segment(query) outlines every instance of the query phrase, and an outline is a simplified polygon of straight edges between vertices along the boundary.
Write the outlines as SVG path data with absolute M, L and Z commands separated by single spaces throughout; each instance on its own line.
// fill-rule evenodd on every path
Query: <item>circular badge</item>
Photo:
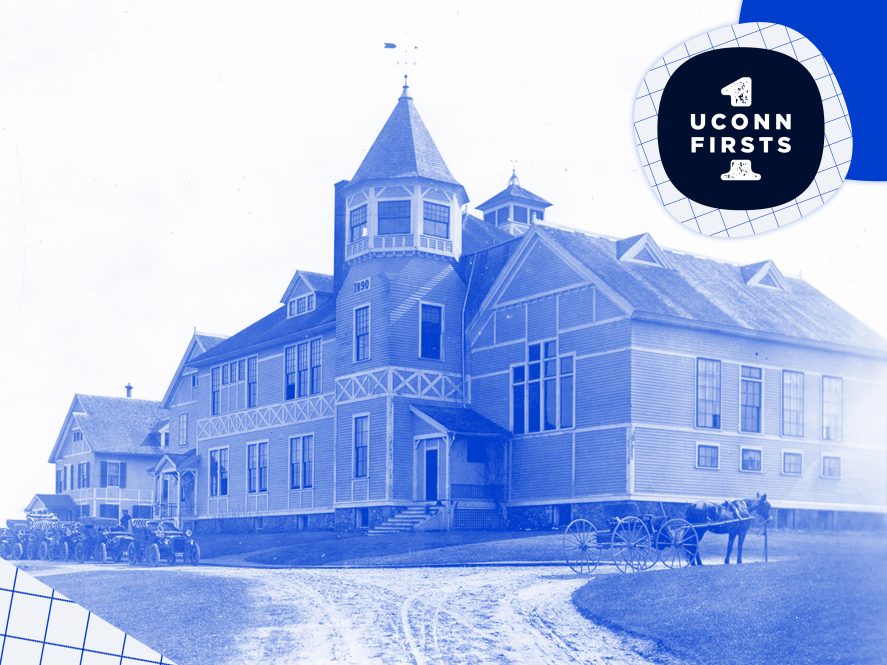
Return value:
M 852 145 L 849 120 L 836 78 L 824 58 L 806 38 L 782 25 L 753 23 L 722 28 L 689 41 L 665 55 L 646 76 L 635 103 L 635 130 L 638 150 L 646 174 L 660 202 L 685 226 L 705 235 L 725 237 L 744 236 L 771 230 L 795 221 L 824 203 L 841 185 L 849 167 Z

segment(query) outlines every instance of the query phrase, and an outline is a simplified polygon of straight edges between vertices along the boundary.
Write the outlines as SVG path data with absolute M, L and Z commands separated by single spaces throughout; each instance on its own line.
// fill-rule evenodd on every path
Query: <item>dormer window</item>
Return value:
M 363 205 L 350 211 L 350 242 L 355 242 L 368 235 L 367 220 L 367 206 Z
M 779 270 L 772 261 L 764 261 L 759 263 L 742 266 L 741 270 L 742 276 L 746 284 L 751 287 L 757 286 L 780 291 L 788 291 L 788 283 Z
M 504 224 L 508 222 L 509 209 L 508 206 L 497 209 L 497 224 Z
M 640 235 L 620 240 L 616 242 L 617 258 L 624 263 L 632 263 L 663 268 L 670 268 L 668 259 L 649 234 L 645 233 Z
M 423 229 L 423 233 L 426 235 L 447 239 L 449 238 L 450 219 L 450 210 L 449 206 L 428 202 L 424 202 Z
M 405 235 L 411 233 L 411 202 L 408 200 L 395 200 L 393 201 L 380 201 L 378 204 L 378 231 L 379 235 Z
M 291 299 L 288 304 L 288 317 L 290 318 L 294 316 L 305 314 L 315 309 L 316 301 L 314 292 L 300 297 Z

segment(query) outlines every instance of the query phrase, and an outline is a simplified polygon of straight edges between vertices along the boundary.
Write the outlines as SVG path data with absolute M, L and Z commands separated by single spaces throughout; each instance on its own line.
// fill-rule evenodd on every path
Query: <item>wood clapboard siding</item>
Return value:
M 579 498 L 589 497 L 597 494 L 618 494 L 626 491 L 626 433 L 624 427 L 604 430 L 575 433 L 575 478 L 574 497 Z
M 629 422 L 631 410 L 631 356 L 629 350 L 588 358 L 581 358 L 576 361 L 576 387 L 575 391 L 576 409 L 575 420 L 577 428 L 592 427 L 610 424 Z
M 472 408 L 479 413 L 507 430 L 511 431 L 510 414 L 510 393 L 511 387 L 509 373 L 504 373 L 471 379 L 471 390 Z
M 779 501 L 829 502 L 874 505 L 887 503 L 887 490 L 883 483 L 883 475 L 872 473 L 872 469 L 884 469 L 887 464 L 887 451 L 843 447 L 820 442 L 766 437 L 741 436 L 734 433 L 665 431 L 638 427 L 635 431 L 635 493 L 674 494 L 681 496 L 701 496 L 727 498 L 754 496 L 755 492 L 766 492 L 769 498 Z M 695 467 L 696 443 L 719 444 L 720 469 L 699 469 Z M 842 459 L 842 479 L 820 478 L 820 456 L 822 452 L 838 453 Z M 762 449 L 762 473 L 740 471 L 740 449 L 743 445 Z M 782 475 L 782 450 L 800 451 L 803 455 L 803 472 L 801 476 Z
M 527 331 L 528 343 L 556 337 L 558 331 L 557 314 L 558 306 L 556 297 L 549 297 L 530 302 L 527 306 Z
M 696 360 L 692 358 L 685 358 L 640 351 L 632 351 L 631 356 L 632 381 L 631 386 L 631 418 L 643 422 L 652 422 L 677 426 L 693 426 L 695 422 L 695 400 Z
M 371 500 L 376 501 L 386 499 L 386 441 L 387 397 L 378 397 L 357 402 L 339 405 L 337 409 L 337 433 L 336 437 L 337 455 L 336 460 L 337 476 L 336 501 L 343 502 Z M 368 479 L 354 479 L 353 417 L 357 414 L 370 414 L 369 458 Z M 352 496 L 352 486 L 355 490 Z
M 588 324 L 594 321 L 594 311 L 596 291 L 595 286 L 586 286 L 559 295 L 558 323 L 560 330 Z
M 524 340 L 526 336 L 526 304 L 521 304 L 507 307 L 503 307 L 495 310 L 495 340 L 497 344 L 511 341 Z
M 529 298 L 535 294 L 548 292 L 557 289 L 564 289 L 571 285 L 577 285 L 586 282 L 585 278 L 568 266 L 551 250 L 541 242 L 537 241 L 530 250 L 521 268 L 515 275 L 503 293 L 500 301 L 504 302 Z
M 566 431 L 552 435 L 519 437 L 512 440 L 511 459 L 511 499 L 516 501 L 563 497 L 569 495 L 572 485 L 572 432 Z
M 498 372 L 508 372 L 510 365 L 526 362 L 526 345 L 522 338 L 521 340 L 505 344 L 492 348 L 473 350 L 470 356 L 469 363 L 471 374 L 475 376 L 481 376 Z

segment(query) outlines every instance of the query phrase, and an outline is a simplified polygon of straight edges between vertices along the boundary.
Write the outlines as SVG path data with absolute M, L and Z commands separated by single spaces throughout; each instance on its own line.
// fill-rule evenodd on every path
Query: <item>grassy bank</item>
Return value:
M 887 656 L 887 541 L 883 538 L 851 533 L 832 535 L 777 533 L 771 541 L 781 556 L 770 564 L 714 565 L 675 571 L 657 570 L 644 574 L 599 576 L 574 594 L 574 602 L 582 613 L 592 621 L 655 643 L 664 663 L 673 657 L 689 662 L 745 665 L 750 663 L 839 664 L 885 663 Z

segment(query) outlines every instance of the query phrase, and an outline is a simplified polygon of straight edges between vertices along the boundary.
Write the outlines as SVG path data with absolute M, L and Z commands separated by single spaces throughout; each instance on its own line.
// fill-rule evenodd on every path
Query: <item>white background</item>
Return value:
M 5 456 L 0 471 L 0 519 L 19 513 L 35 491 L 53 491 L 54 471 L 46 462 L 74 392 L 121 396 L 131 380 L 137 397 L 160 400 L 193 330 L 232 334 L 274 309 L 295 269 L 331 272 L 333 182 L 351 177 L 400 95 L 403 50 L 383 50 L 384 41 L 413 45 L 410 83 L 416 103 L 451 170 L 476 205 L 504 187 L 515 159 L 522 185 L 553 202 L 549 222 L 622 237 L 649 230 L 661 245 L 741 263 L 773 258 L 785 273 L 799 274 L 882 334 L 887 330 L 887 185 L 849 182 L 827 205 L 789 228 L 747 240 L 708 240 L 682 228 L 660 207 L 640 170 L 632 135 L 632 108 L 637 86 L 653 61 L 686 38 L 738 20 L 739 2 L 691 2 L 327 3 L 308 10 L 293 3 L 72 2 L 3 2 L 0 6 L 0 388 Z

